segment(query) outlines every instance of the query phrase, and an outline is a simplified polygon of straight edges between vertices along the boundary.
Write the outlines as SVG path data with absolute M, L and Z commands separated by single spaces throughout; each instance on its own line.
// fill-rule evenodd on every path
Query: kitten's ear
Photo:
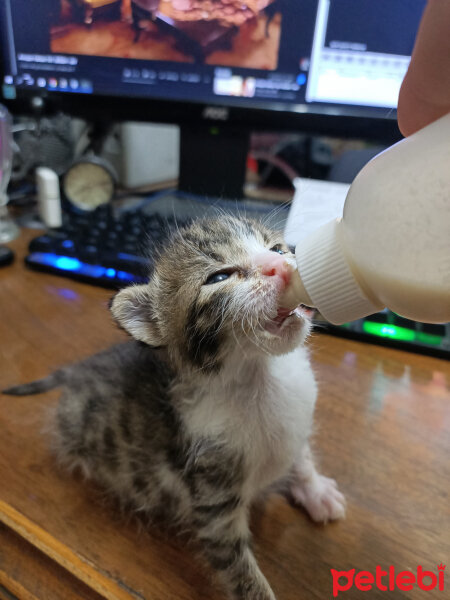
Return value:
M 149 345 L 157 347 L 163 345 L 163 340 L 155 319 L 153 315 L 149 285 L 145 284 L 143 285 L 135 285 L 125 288 L 116 294 L 110 301 L 110 309 L 113 316 L 120 326 L 126 330 L 132 337 Z

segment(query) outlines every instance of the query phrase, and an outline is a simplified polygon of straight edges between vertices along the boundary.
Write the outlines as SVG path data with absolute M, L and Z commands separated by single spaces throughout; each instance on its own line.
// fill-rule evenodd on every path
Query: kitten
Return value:
M 249 506 L 263 491 L 276 482 L 286 481 L 293 500 L 304 506 L 314 520 L 323 522 L 344 517 L 345 502 L 334 481 L 318 474 L 314 465 L 308 441 L 311 432 L 316 392 L 316 385 L 304 344 L 311 324 L 300 308 L 291 313 L 279 307 L 279 298 L 289 281 L 290 271 L 285 263 L 294 260 L 280 235 L 253 221 L 225 216 L 218 219 L 202 219 L 175 233 L 159 257 L 148 284 L 131 286 L 120 291 L 111 301 L 112 315 L 135 340 L 115 346 L 78 364 L 64 368 L 45 379 L 6 390 L 11 394 L 39 393 L 60 385 L 64 387 L 57 414 L 56 447 L 59 458 L 71 468 L 78 467 L 124 502 L 156 519 L 163 517 L 193 531 L 210 565 L 220 576 L 232 599 L 271 600 L 275 598 L 251 551 L 248 518 Z

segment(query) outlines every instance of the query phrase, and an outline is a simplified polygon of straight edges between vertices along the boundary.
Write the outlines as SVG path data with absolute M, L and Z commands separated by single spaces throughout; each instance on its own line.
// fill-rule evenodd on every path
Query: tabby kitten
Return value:
M 119 324 L 134 338 L 42 380 L 7 390 L 10 394 L 38 393 L 59 386 L 65 386 L 58 408 L 55 436 L 58 457 L 70 468 L 78 467 L 124 502 L 156 519 L 163 517 L 193 531 L 209 564 L 220 576 L 231 598 L 243 600 L 274 600 L 274 596 L 252 553 L 248 520 L 249 506 L 263 491 L 276 482 L 285 482 L 294 500 L 304 506 L 314 520 L 323 522 L 344 517 L 344 498 L 333 481 L 317 473 L 309 447 L 316 393 L 316 385 L 304 343 L 311 325 L 301 308 L 291 312 L 279 307 L 279 297 L 289 283 L 292 257 L 280 235 L 251 220 L 223 216 L 218 219 L 203 219 L 175 233 L 156 262 L 148 284 L 126 287 L 111 300 L 111 312 Z

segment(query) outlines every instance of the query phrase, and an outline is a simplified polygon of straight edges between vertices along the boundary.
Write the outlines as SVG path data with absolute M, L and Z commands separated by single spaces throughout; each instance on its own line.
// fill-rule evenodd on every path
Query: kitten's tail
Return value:
M 37 380 L 28 383 L 15 386 L 2 390 L 3 394 L 18 396 L 22 396 L 43 393 L 61 385 L 64 383 L 64 371 L 60 370 L 42 379 Z

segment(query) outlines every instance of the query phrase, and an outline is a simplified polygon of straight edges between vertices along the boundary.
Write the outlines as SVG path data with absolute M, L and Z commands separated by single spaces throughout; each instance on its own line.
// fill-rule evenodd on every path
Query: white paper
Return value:
M 286 242 L 290 245 L 296 246 L 298 242 L 317 229 L 332 220 L 342 216 L 345 201 L 350 185 L 346 184 L 303 178 L 296 178 L 294 182 L 295 190 L 284 233 Z

